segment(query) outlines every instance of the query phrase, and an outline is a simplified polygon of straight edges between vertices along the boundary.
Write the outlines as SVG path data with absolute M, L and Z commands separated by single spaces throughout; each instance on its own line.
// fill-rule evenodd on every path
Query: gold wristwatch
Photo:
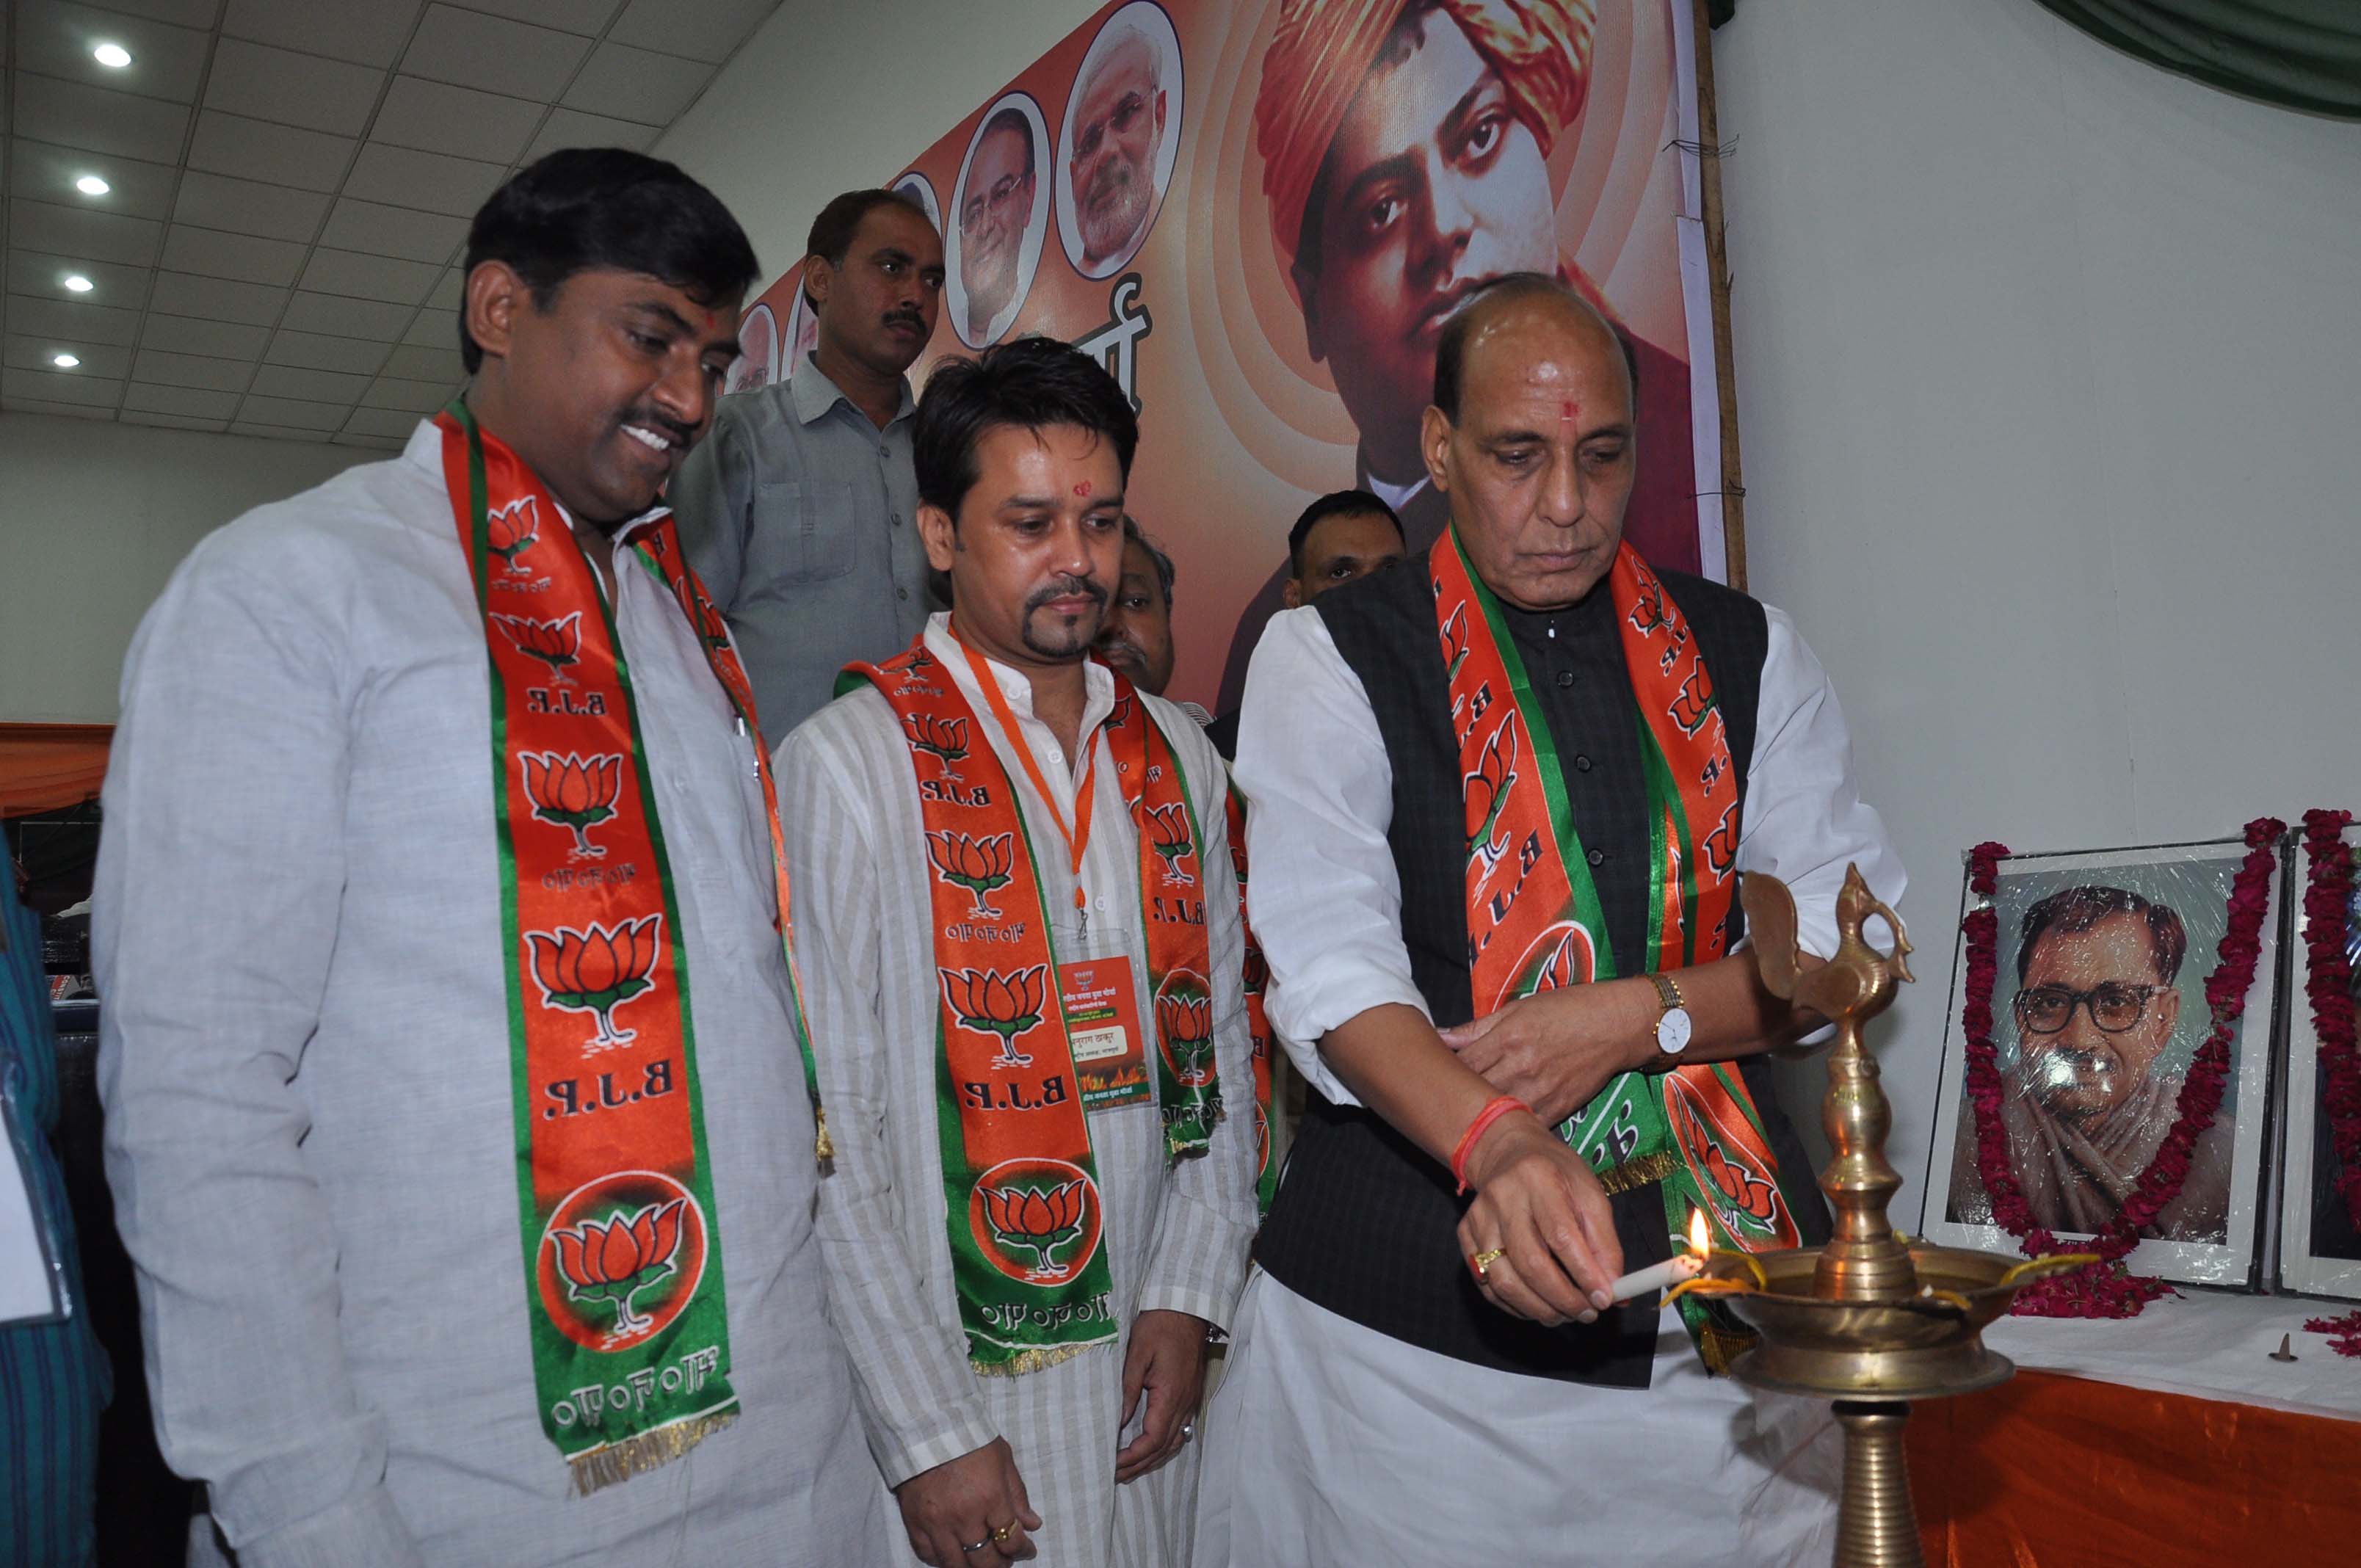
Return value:
M 1655 972 L 1649 976 L 1658 993 L 1662 1009 L 1655 1026 L 1655 1039 L 1660 1050 L 1669 1056 L 1677 1055 L 1689 1044 L 1693 1035 L 1693 1022 L 1676 981 L 1668 973 Z

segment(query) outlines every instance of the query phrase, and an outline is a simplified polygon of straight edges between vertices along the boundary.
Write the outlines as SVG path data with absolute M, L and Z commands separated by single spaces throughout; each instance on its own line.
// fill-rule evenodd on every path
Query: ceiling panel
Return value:
M 401 63 L 403 72 L 467 86 L 547 102 L 555 98 L 593 46 L 588 38 L 440 4 L 431 5 Z
M 270 335 L 268 326 L 151 313 L 146 315 L 139 340 L 143 347 L 172 352 L 250 361 L 259 355 Z
M 166 271 L 156 274 L 149 308 L 168 314 L 194 316 L 267 326 L 277 320 L 288 299 L 288 290 L 249 282 Z
M 458 0 L 469 9 L 485 12 L 535 25 L 596 37 L 621 6 L 622 0 Z
M 14 72 L 13 133 L 63 147 L 86 148 L 153 162 L 178 163 L 190 114 L 185 105 L 97 88 L 20 70 Z
M 304 263 L 305 247 L 291 242 L 175 225 L 167 237 L 161 265 L 178 271 L 274 285 L 292 284 Z
M 222 28 L 225 35 L 378 67 L 390 67 L 399 57 L 423 6 L 423 0 L 229 0 Z
M 370 131 L 371 140 L 401 147 L 505 163 L 518 159 L 549 110 L 545 103 L 524 100 L 405 75 L 396 77 Z
M 188 161 L 192 168 L 240 178 L 321 192 L 335 192 L 345 179 L 355 144 L 352 140 L 311 130 L 209 110 L 200 114 Z
M 192 170 L 182 176 L 172 214 L 178 222 L 217 230 L 308 244 L 317 235 L 332 198 L 328 194 Z
M 119 418 L 115 410 L 104 403 L 87 406 L 47 402 L 34 398 L 7 396 L 5 400 L 8 409 L 13 411 L 101 421 Z
M 152 163 L 111 154 L 96 154 L 17 137 L 11 145 L 9 191 L 16 195 L 64 205 L 157 220 L 170 216 L 174 183 L 181 172 L 175 165 Z M 77 189 L 77 180 L 94 173 L 112 187 L 104 196 L 91 197 Z
M 234 38 L 223 38 L 216 49 L 203 99 L 207 108 L 341 136 L 357 137 L 365 129 L 387 76 L 383 71 Z
M 128 370 L 132 353 L 127 347 L 78 341 L 60 335 L 11 330 L 0 343 L 0 361 L 11 368 L 38 371 L 51 370 L 58 353 L 69 353 L 81 361 L 72 373 L 85 378 L 118 379 Z M 12 329 L 23 325 L 12 321 Z
M 137 381 L 174 388 L 236 393 L 243 391 L 253 374 L 253 366 L 247 360 L 167 352 L 142 347 L 132 367 Z
M 138 311 L 16 294 L 5 302 L 5 320 L 11 330 L 55 335 L 75 343 L 102 344 L 128 345 L 136 341 L 140 317 Z
M 605 114 L 653 126 L 668 125 L 686 109 L 714 73 L 716 66 L 611 43 L 601 44 L 565 93 L 563 103 L 569 107 Z
M 370 377 L 390 362 L 388 345 L 379 341 L 282 330 L 274 336 L 264 358 L 271 364 Z
M 280 326 L 299 331 L 368 339 L 389 345 L 399 338 L 412 318 L 413 309 L 409 305 L 301 291 L 290 302 Z
M 522 159 L 528 164 L 554 151 L 570 148 L 619 147 L 645 151 L 661 133 L 661 128 L 560 107 L 553 111 Z
M 611 41 L 718 64 L 729 58 L 763 18 L 776 7 L 777 0 L 631 0 L 606 35 Z
M 18 0 L 16 10 L 17 63 L 23 69 L 107 90 L 186 104 L 193 99 L 203 74 L 210 38 L 207 32 L 54 0 Z M 117 43 L 132 55 L 131 64 L 119 68 L 104 67 L 92 56 L 95 47 L 104 42 Z
M 448 263 L 464 242 L 469 226 L 467 219 L 345 198 L 338 201 L 319 237 L 322 246 L 438 264 Z
M 468 222 L 499 183 L 532 159 L 570 146 L 649 148 L 774 4 L 773 0 L 6 0 L 0 16 L 0 208 L 5 289 L 0 306 L 0 407 L 393 449 L 464 380 L 457 330 Z M 89 52 L 101 35 L 133 52 L 128 71 L 99 69 Z M 93 175 L 109 187 L 94 198 L 76 185 Z M 60 350 L 80 359 L 71 372 L 53 366 Z M 62 287 L 68 274 L 93 286 L 77 293 Z
M 163 225 L 152 220 L 18 199 L 9 204 L 10 243 L 25 245 L 39 251 L 139 267 L 154 264 Z
M 124 396 L 124 407 L 145 411 L 194 417 L 228 419 L 235 413 L 240 396 L 236 393 L 149 384 L 135 380 Z
M 331 432 L 340 429 L 350 411 L 350 404 L 248 394 L 240 408 L 238 417 L 241 422 L 269 424 L 290 429 Z
M 101 407 L 113 406 L 122 392 L 120 380 L 82 377 L 63 372 L 9 368 L 0 368 L 0 397 L 11 400 L 24 399 L 71 405 Z

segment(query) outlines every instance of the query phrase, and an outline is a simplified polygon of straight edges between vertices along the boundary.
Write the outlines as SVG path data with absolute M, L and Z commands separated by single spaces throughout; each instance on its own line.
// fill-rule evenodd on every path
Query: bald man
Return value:
M 1263 62 L 1254 115 L 1273 239 L 1301 311 L 1308 353 L 1326 365 L 1358 434 L 1355 484 L 1379 495 L 1400 516 L 1411 552 L 1424 551 L 1444 530 L 1451 510 L 1429 481 L 1418 437 L 1444 324 L 1483 283 L 1520 269 L 1555 274 L 1603 309 L 1604 295 L 1561 248 L 1546 161 L 1558 138 L 1577 123 L 1594 64 L 1597 0 L 1282 0 L 1279 24 Z M 1638 411 L 1652 435 L 1637 464 L 1625 522 L 1631 541 L 1652 565 L 1693 572 L 1700 565 L 1686 360 L 1620 327 L 1637 381 Z M 1220 707 L 1235 707 L 1257 636 L 1281 604 L 1282 576 L 1274 575 L 1243 617 L 1224 669 Z
M 1743 1345 L 1732 1321 L 1611 1292 L 1618 1276 L 1662 1260 L 1694 1211 L 1722 1246 L 1770 1251 L 1820 1241 L 1828 1226 L 1803 1151 L 1772 1096 L 1763 1053 L 1817 1025 L 1767 995 L 1742 940 L 1738 873 L 1767 870 L 1794 889 L 1805 946 L 1833 951 L 1836 894 L 1850 862 L 1890 902 L 1904 881 L 1876 814 L 1858 799 L 1844 723 L 1825 675 L 1784 614 L 1700 578 L 1651 568 L 1622 535 L 1643 444 L 1618 334 L 1565 280 L 1522 273 L 1481 290 L 1441 334 L 1420 451 L 1452 524 L 1415 562 L 1345 585 L 1273 620 L 1248 676 L 1235 775 L 1249 798 L 1250 914 L 1269 964 L 1268 1020 L 1314 1092 L 1257 1249 L 1227 1377 L 1210 1418 L 1198 1564 L 1825 1560 L 1833 1530 L 1835 1460 L 1823 1414 L 1713 1377 Z

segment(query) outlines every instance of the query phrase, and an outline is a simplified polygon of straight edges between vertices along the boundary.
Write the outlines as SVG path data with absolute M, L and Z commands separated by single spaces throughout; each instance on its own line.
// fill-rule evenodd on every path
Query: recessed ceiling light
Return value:
M 86 277 L 79 274 L 69 274 L 62 278 L 61 282 L 63 287 L 72 293 L 86 293 L 93 291 L 94 287 L 93 282 Z
M 132 64 L 132 55 L 119 44 L 109 42 L 103 42 L 94 47 L 92 52 L 97 62 L 111 69 L 121 69 Z
M 52 356 L 52 364 L 60 369 L 71 369 L 79 367 L 82 362 L 77 356 L 71 353 L 60 352 Z
M 76 181 L 76 188 L 83 194 L 93 197 L 105 195 L 112 190 L 108 181 L 95 174 L 84 174 Z

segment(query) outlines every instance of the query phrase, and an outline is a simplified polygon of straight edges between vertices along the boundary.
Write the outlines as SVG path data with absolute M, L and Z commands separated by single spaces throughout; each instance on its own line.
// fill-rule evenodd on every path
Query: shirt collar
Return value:
M 972 704 L 983 700 L 983 692 L 976 687 L 964 646 L 950 630 L 951 612 L 939 611 L 930 615 L 923 636 L 926 651 L 942 664 Z M 1113 671 L 1093 657 L 1084 663 L 1086 696 L 1080 734 L 1086 744 L 1113 711 L 1115 699 Z M 1034 716 L 1031 680 L 1020 672 L 987 656 L 983 663 L 1019 719 L 1040 723 Z
M 787 382 L 788 393 L 798 422 L 808 426 L 825 415 L 840 401 L 852 408 L 851 400 L 818 366 L 815 353 L 807 353 L 803 363 L 796 367 Z M 903 378 L 894 423 L 911 415 L 916 406 L 906 376 Z
M 422 419 L 404 447 L 401 460 L 423 469 L 432 477 L 439 490 L 444 486 L 443 452 L 443 433 L 432 418 Z M 633 538 L 642 528 L 670 512 L 669 504 L 660 500 L 658 504 L 617 528 L 610 542 L 618 554 L 629 547 Z M 566 528 L 571 529 L 571 516 L 553 494 L 551 499 Z

